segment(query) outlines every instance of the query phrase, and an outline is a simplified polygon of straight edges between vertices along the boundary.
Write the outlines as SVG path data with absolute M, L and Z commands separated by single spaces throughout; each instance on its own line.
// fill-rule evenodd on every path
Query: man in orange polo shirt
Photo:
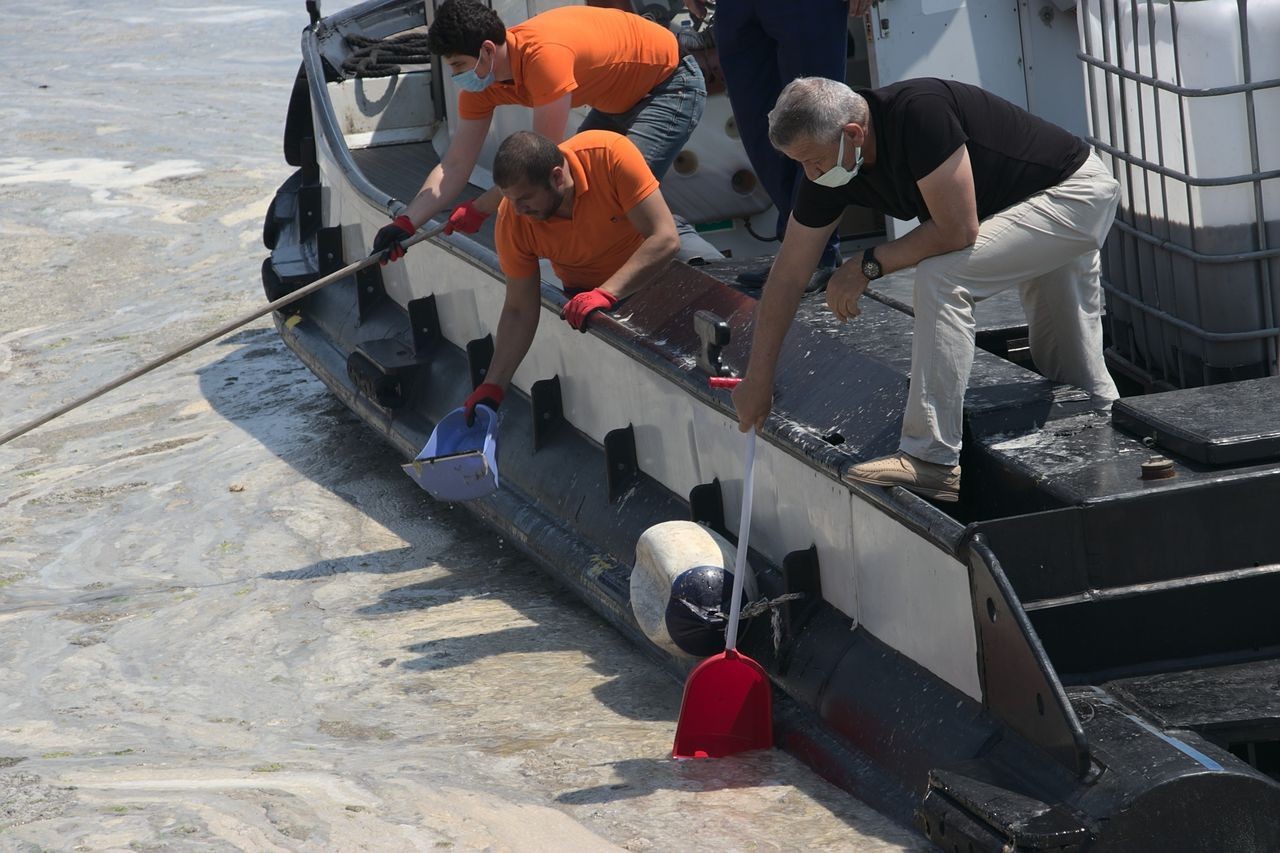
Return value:
M 590 317 L 595 311 L 612 309 L 618 302 L 645 287 L 676 253 L 679 243 L 674 222 L 653 175 L 636 146 L 625 136 L 597 130 L 579 133 L 558 146 L 537 133 L 522 131 L 509 136 L 495 156 L 494 179 L 502 194 L 495 231 L 499 261 L 508 283 L 486 380 L 464 402 L 469 422 L 479 402 L 498 408 L 508 384 L 531 344 L 541 315 L 539 258 L 547 258 L 570 296 L 561 316 L 574 328 L 585 332 Z
M 507 29 L 494 11 L 476 0 L 446 0 L 437 10 L 427 38 L 431 51 L 441 56 L 459 90 L 457 129 L 441 163 L 433 169 L 404 213 L 377 233 L 372 248 L 393 261 L 403 253 L 399 243 L 457 198 L 471 176 L 497 106 L 515 104 L 533 108 L 533 130 L 557 143 L 565 138 L 570 108 L 587 105 L 593 108 L 578 130 L 601 129 L 628 135 L 660 181 L 702 116 L 707 92 L 701 71 L 693 57 L 680 58 L 675 34 L 647 19 L 621 10 L 579 6 L 552 9 Z M 494 188 L 474 201 L 455 206 L 444 231 L 474 233 L 497 208 L 500 195 Z M 719 258 L 718 252 L 683 221 L 679 229 L 689 257 Z

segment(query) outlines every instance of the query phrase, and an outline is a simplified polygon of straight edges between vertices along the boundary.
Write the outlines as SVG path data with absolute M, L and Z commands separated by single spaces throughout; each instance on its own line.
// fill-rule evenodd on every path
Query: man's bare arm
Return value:
M 771 269 L 756 310 L 748 374 L 767 377 L 771 384 L 780 349 L 811 275 L 816 268 L 829 237 L 837 222 L 823 228 L 813 228 L 802 225 L 792 216 L 789 220 L 782 245 Z
M 533 109 L 533 130 L 557 144 L 565 139 L 571 101 L 571 94 L 566 94 L 555 101 Z M 476 198 L 472 203 L 474 208 L 490 216 L 496 213 L 502 197 L 500 189 L 494 186 Z
M 976 239 L 979 225 L 972 169 L 966 147 L 962 145 L 936 169 L 917 183 L 932 218 L 902 237 L 875 247 L 875 256 L 885 274 L 916 265 L 925 258 L 952 252 L 972 245 Z
M 540 277 L 535 275 L 530 277 L 508 278 L 504 303 L 494 340 L 494 352 L 484 381 L 497 385 L 505 390 L 530 347 L 535 335 L 541 311 L 540 290 Z
M 650 283 L 675 255 L 680 245 L 673 218 L 660 190 L 656 189 L 627 213 L 628 220 L 644 236 L 644 240 L 632 255 L 599 289 L 616 298 L 622 298 L 638 291 Z
M 837 222 L 821 228 L 812 228 L 799 224 L 792 215 L 789 221 L 781 247 L 772 267 L 755 314 L 751 351 L 745 376 L 732 395 L 742 430 L 762 426 L 771 408 L 776 365 L 782 345 L 811 275 L 816 268 L 828 240 Z
M 490 124 L 490 119 L 462 119 L 440 164 L 433 168 L 405 212 L 416 227 L 420 227 L 455 200 L 466 185 L 473 171 Z

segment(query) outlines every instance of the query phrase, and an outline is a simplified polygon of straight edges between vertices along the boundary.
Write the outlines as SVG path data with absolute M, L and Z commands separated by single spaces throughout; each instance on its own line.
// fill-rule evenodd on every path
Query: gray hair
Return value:
M 820 143 L 834 143 L 839 137 L 842 128 L 851 122 L 866 126 L 869 110 L 866 100 L 842 82 L 820 77 L 802 77 L 794 80 L 782 90 L 773 109 L 768 114 L 770 143 L 777 149 L 789 147 L 801 139 L 806 139 Z

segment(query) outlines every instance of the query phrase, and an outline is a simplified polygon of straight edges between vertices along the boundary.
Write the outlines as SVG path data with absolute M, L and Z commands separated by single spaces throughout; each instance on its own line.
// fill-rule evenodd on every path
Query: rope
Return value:
M 768 599 L 762 598 L 748 604 L 741 609 L 740 618 L 751 618 L 768 610 L 775 610 L 783 603 L 803 598 L 805 594 L 796 592 L 782 595 L 774 599 Z
M 354 34 L 344 36 L 347 46 L 352 49 L 352 54 L 342 62 L 343 71 L 352 77 L 363 78 L 392 76 L 400 73 L 400 65 L 421 64 L 431 64 L 432 57 L 427 45 L 426 35 L 421 33 L 410 33 L 387 39 L 374 39 Z
M 774 652 L 778 652 L 781 646 L 782 638 L 782 618 L 779 606 L 790 601 L 798 600 L 804 597 L 804 593 L 789 593 L 770 600 L 762 598 L 750 603 L 741 610 L 740 618 L 744 619 L 753 617 L 762 613 L 767 610 L 771 611 L 771 630 Z

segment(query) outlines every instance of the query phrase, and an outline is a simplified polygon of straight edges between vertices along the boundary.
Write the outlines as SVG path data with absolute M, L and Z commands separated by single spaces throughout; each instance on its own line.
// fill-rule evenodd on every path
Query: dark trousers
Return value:
M 845 76 L 848 0 L 717 0 L 714 22 L 714 35 L 731 105 L 744 148 L 760 181 L 778 210 L 777 236 L 782 237 L 803 174 L 797 164 L 774 149 L 768 139 L 768 115 L 783 87 L 796 77 L 815 76 L 843 81 Z M 839 258 L 835 233 L 823 254 L 823 264 L 829 265 Z

